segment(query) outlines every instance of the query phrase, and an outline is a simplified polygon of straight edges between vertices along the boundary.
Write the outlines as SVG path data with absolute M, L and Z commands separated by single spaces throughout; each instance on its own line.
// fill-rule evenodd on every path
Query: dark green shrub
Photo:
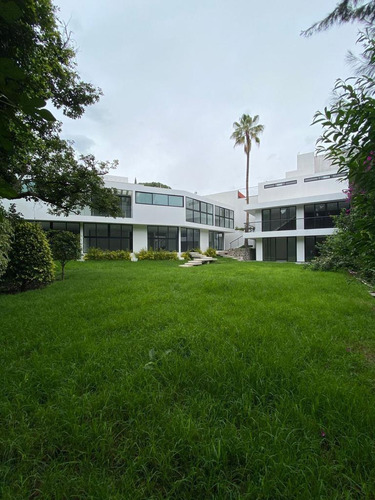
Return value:
M 337 232 L 327 237 L 324 243 L 319 245 L 320 255 L 312 260 L 307 266 L 313 270 L 332 271 L 344 269 L 358 273 L 359 276 L 372 283 L 375 283 L 375 243 L 369 234 L 361 228 L 363 217 L 362 212 L 356 208 L 352 208 L 349 214 L 344 212 L 335 218 L 335 224 L 337 228 Z M 367 245 L 362 245 L 365 239 Z
M 204 256 L 205 254 L 206 256 L 214 258 L 217 257 L 217 253 L 216 250 L 210 247 L 204 252 Z
M 11 244 L 13 235 L 13 228 L 11 222 L 8 217 L 4 209 L 0 205 L 0 278 L 5 272 L 8 265 L 9 259 L 9 253 L 11 248 Z
M 154 251 L 156 250 L 151 249 L 147 250 L 143 249 L 135 255 L 140 260 L 176 260 L 178 259 L 177 252 L 172 252 L 164 250 Z
M 118 250 L 112 251 L 95 248 L 90 248 L 84 256 L 84 260 L 131 260 L 131 252 L 123 250 Z
M 39 288 L 53 281 L 54 277 L 54 267 L 51 250 L 48 243 L 46 235 L 40 226 L 23 220 L 14 221 L 14 237 L 9 254 L 9 263 L 5 274 L 3 277 L 3 289 L 10 291 L 22 291 Z
M 53 258 L 60 262 L 62 271 L 61 272 L 61 277 L 64 281 L 65 270 L 65 266 L 68 261 L 73 260 L 78 260 L 81 256 L 81 248 L 79 235 L 73 233 L 69 231 L 49 231 L 47 234 L 49 243 L 52 251 Z

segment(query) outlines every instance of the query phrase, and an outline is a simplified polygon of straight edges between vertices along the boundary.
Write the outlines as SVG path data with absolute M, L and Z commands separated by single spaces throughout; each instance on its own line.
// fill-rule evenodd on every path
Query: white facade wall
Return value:
M 158 188 L 128 183 L 126 178 L 114 176 L 105 176 L 105 186 L 115 188 L 124 192 L 130 191 L 132 200 L 131 217 L 120 217 L 116 218 L 92 215 L 90 209 L 84 209 L 81 214 L 69 214 L 69 216 L 60 216 L 48 214 L 48 206 L 42 202 L 15 200 L 16 210 L 23 214 L 25 220 L 52 222 L 79 222 L 81 242 L 83 248 L 83 223 L 113 224 L 126 224 L 132 226 L 133 252 L 137 252 L 143 249 L 147 249 L 148 243 L 147 226 L 171 226 L 179 228 L 178 250 L 181 250 L 181 228 L 192 228 L 200 230 L 200 247 L 204 252 L 209 246 L 209 231 L 220 232 L 226 235 L 235 235 L 234 229 L 215 226 L 215 205 L 231 210 L 235 209 L 230 205 L 221 201 L 180 190 Z M 214 205 L 213 225 L 186 222 L 186 197 L 191 198 Z M 182 196 L 184 200 L 183 207 L 142 204 L 135 202 L 135 191 L 140 192 Z M 10 201 L 4 200 L 5 209 L 10 205 Z
M 305 236 L 323 237 L 334 233 L 334 228 L 328 228 L 305 229 L 304 210 L 305 205 L 312 204 L 326 203 L 346 200 L 346 194 L 342 191 L 347 188 L 347 181 L 342 181 L 337 175 L 337 170 L 326 160 L 322 157 L 317 157 L 312 153 L 297 156 L 297 170 L 288 172 L 285 178 L 273 181 L 263 182 L 259 184 L 257 196 L 251 197 L 248 211 L 253 217 L 254 232 L 246 233 L 245 237 L 256 239 L 256 259 L 260 261 L 264 259 L 263 250 L 263 240 L 271 238 L 296 238 L 296 261 L 302 263 L 305 259 Z M 289 207 L 296 206 L 296 229 L 292 230 L 268 231 L 262 231 L 262 210 L 267 209 Z

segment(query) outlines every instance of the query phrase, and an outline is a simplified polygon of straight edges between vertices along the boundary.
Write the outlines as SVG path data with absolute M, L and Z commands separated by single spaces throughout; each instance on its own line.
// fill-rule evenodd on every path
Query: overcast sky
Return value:
M 160 181 L 174 188 L 206 194 L 244 187 L 246 158 L 242 148 L 234 148 L 230 138 L 234 122 L 244 113 L 258 115 L 265 128 L 259 147 L 252 150 L 250 182 L 252 186 L 261 181 L 282 178 L 285 172 L 296 168 L 296 154 L 313 151 L 320 130 L 318 126 L 310 126 L 315 111 L 329 104 L 335 79 L 349 77 L 354 72 L 345 62 L 346 50 L 354 48 L 359 26 L 336 27 L 307 39 L 300 36 L 300 32 L 325 16 L 336 4 L 336 0 L 271 0 L 264 2 L 248 0 L 138 0 L 56 0 L 60 18 L 68 23 L 77 52 L 78 70 L 82 78 L 102 88 L 104 94 L 99 103 L 89 108 L 80 120 L 64 119 L 63 136 L 74 141 L 78 153 L 92 153 L 100 160 L 119 159 L 119 167 L 111 174 L 126 176 L 131 181 Z

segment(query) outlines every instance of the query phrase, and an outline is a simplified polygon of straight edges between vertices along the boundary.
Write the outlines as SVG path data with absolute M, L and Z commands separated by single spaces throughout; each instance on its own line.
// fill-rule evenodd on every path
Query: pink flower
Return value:
M 326 437 L 326 434 L 322 429 L 320 435 L 321 433 L 321 437 L 324 437 L 322 438 Z

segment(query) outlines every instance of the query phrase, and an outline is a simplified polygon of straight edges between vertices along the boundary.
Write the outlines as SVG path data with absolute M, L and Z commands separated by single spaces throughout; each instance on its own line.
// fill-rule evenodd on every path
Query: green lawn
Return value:
M 11 296 L 0 295 L 0 324 L 2 344 L 1 451 L 1 498 L 6 499 L 236 499 L 375 499 L 375 303 L 365 286 L 342 274 L 312 272 L 294 264 L 240 263 L 222 259 L 215 264 L 181 270 L 176 262 L 89 262 L 68 264 L 66 282 L 58 281 L 44 289 Z

